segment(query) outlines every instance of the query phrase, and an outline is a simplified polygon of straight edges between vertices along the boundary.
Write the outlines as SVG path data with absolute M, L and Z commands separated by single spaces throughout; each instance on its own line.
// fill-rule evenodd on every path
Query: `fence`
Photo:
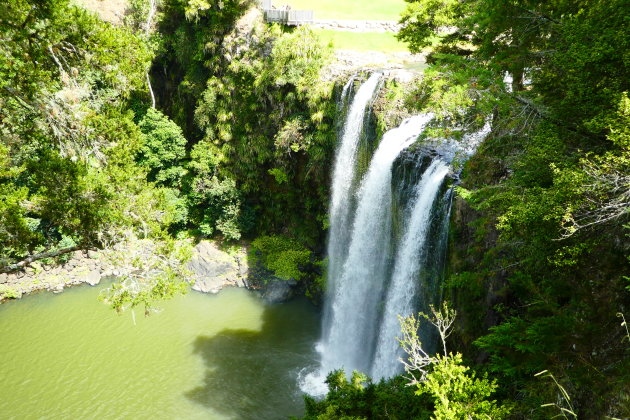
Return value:
M 263 10 L 264 16 L 266 21 L 272 23 L 278 23 L 292 26 L 296 26 L 304 24 L 313 23 L 314 19 L 314 12 L 311 10 L 301 10 L 279 9 L 275 9 L 272 4 L 272 0 L 260 0 L 260 4 Z

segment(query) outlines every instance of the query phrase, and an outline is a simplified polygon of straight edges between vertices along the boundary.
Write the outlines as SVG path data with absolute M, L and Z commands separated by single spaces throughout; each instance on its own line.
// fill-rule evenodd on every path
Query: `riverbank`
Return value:
M 76 251 L 65 256 L 65 260 L 44 264 L 36 261 L 22 271 L 0 274 L 0 301 L 11 299 L 19 299 L 27 294 L 39 291 L 63 292 L 65 288 L 82 284 L 96 286 L 104 279 L 110 277 L 124 277 L 137 271 L 137 264 L 134 264 L 134 259 L 147 259 L 155 254 L 155 242 L 147 240 L 137 240 L 114 245 L 111 249 L 99 250 Z M 248 268 L 246 245 L 234 246 L 225 252 L 216 241 L 202 240 L 192 248 L 192 257 L 186 265 L 190 276 L 189 280 L 193 283 L 192 289 L 204 293 L 217 293 L 225 287 L 247 287 Z

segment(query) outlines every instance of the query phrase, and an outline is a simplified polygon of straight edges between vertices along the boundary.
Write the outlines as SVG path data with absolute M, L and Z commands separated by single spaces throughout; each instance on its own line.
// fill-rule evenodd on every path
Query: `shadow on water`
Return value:
M 298 375 L 303 369 L 315 366 L 319 362 L 314 346 L 320 332 L 319 318 L 315 309 L 306 300 L 297 300 L 285 304 L 265 306 L 262 317 L 262 326 L 260 331 L 226 329 L 214 336 L 198 336 L 194 343 L 194 354 L 202 358 L 206 368 L 203 384 L 184 394 L 193 401 L 209 408 L 224 416 L 236 419 L 276 419 L 303 414 L 303 399 L 298 383 Z

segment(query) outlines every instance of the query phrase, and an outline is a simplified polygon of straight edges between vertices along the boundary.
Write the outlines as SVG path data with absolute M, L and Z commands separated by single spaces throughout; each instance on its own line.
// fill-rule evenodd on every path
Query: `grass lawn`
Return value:
M 299 0 L 273 0 L 274 7 L 279 7 L 285 4 L 290 5 L 293 9 L 312 10 L 315 12 L 315 19 L 342 19 L 365 20 L 391 20 L 398 21 L 401 13 L 406 8 L 406 2 L 403 0 Z
M 395 37 L 393 33 L 363 33 L 343 31 L 338 31 L 318 29 L 314 29 L 314 32 L 317 33 L 324 43 L 332 42 L 336 49 L 342 49 L 358 51 L 369 51 L 396 52 L 407 51 L 406 44 L 399 42 Z

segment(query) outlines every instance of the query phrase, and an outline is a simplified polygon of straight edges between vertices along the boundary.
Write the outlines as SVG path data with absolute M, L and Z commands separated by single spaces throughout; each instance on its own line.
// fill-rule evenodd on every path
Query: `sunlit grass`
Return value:
M 401 13 L 405 8 L 406 4 L 404 0 L 300 0 L 273 0 L 274 7 L 279 7 L 285 4 L 290 5 L 293 9 L 312 10 L 315 12 L 315 19 L 342 19 L 365 20 L 390 20 L 398 21 Z
M 313 29 L 320 37 L 324 43 L 332 42 L 335 49 L 342 49 L 358 51 L 378 51 L 387 53 L 407 51 L 405 44 L 398 41 L 393 33 L 366 33 L 343 31 L 338 31 L 318 29 Z

